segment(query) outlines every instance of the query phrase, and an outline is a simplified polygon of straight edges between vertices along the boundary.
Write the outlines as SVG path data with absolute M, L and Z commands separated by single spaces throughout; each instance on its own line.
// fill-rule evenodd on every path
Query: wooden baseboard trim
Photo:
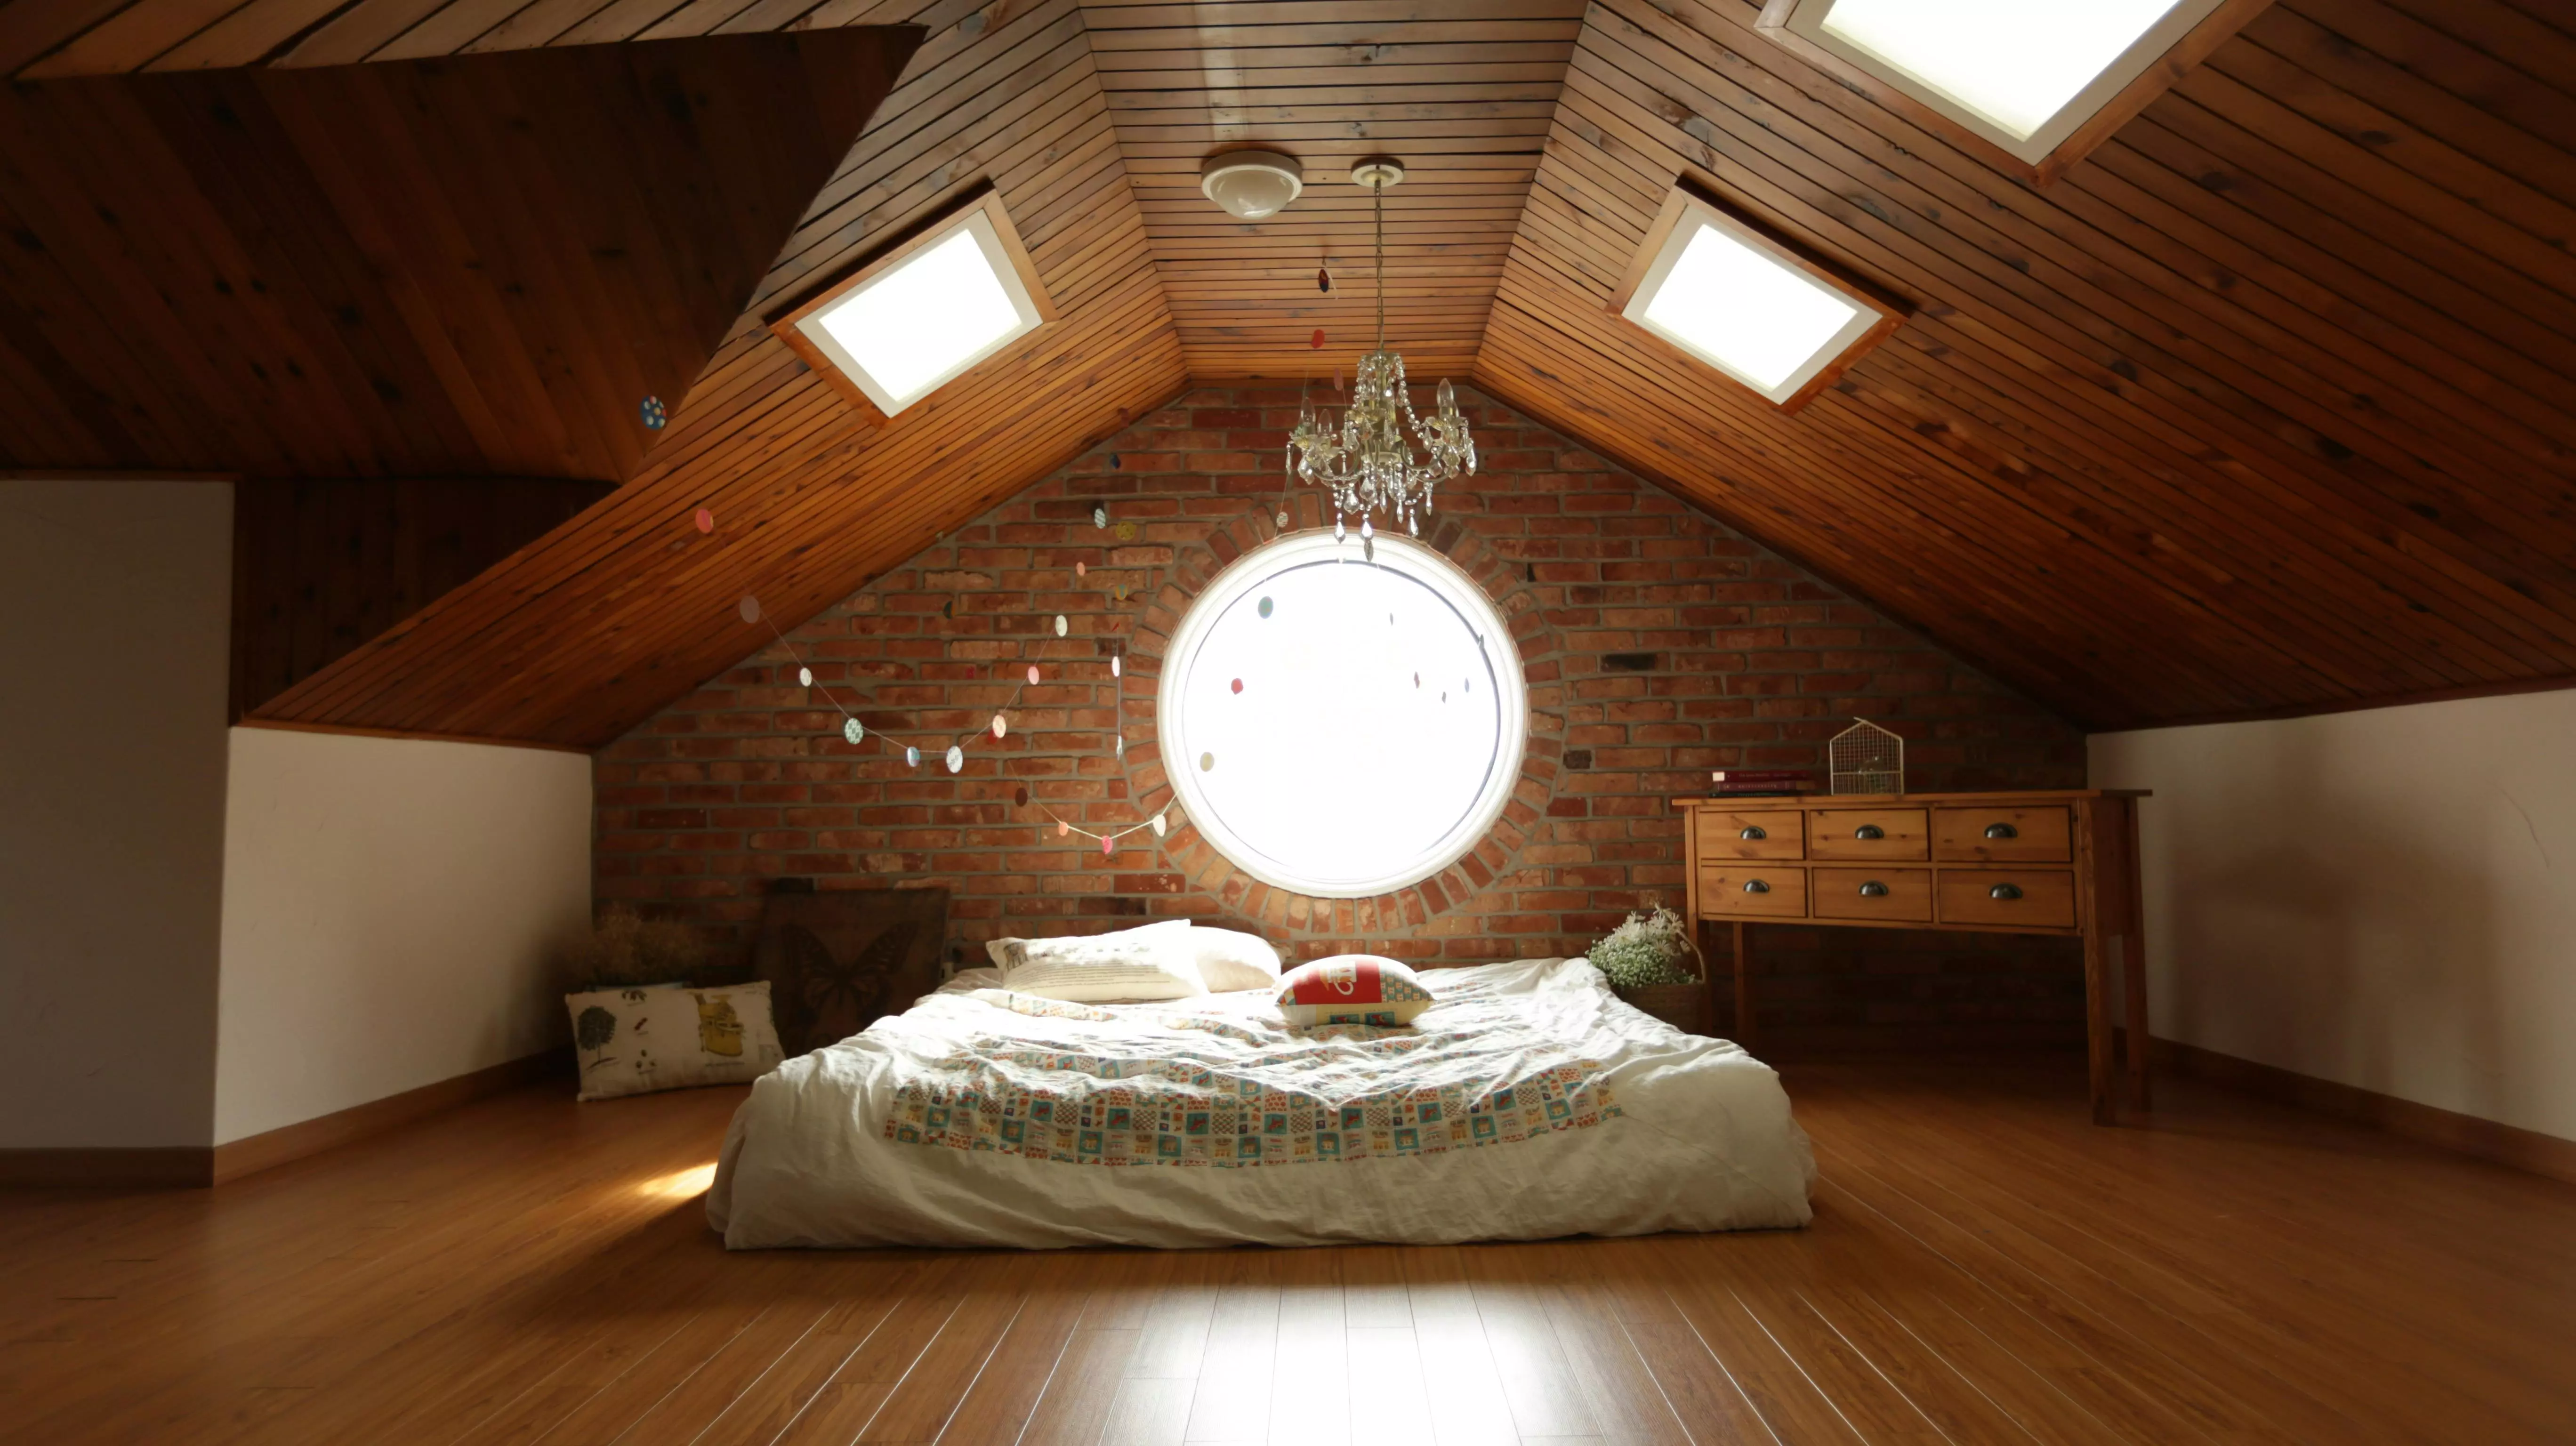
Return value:
M 2490 1162 L 2576 1185 L 2576 1142 L 2216 1052 L 2172 1040 L 2150 1036 L 2150 1060 L 2160 1068 L 2380 1128 Z
M 214 1147 L 209 1183 L 220 1185 L 527 1084 L 560 1072 L 568 1057 L 559 1049 L 548 1050 Z
M 49 1188 L 202 1188 L 218 1185 L 353 1141 L 390 1130 L 485 1097 L 570 1072 L 570 1055 L 559 1047 L 214 1147 L 0 1149 L 0 1187 Z
M 0 1149 L 0 1188 L 91 1188 L 146 1189 L 203 1188 L 213 1183 L 213 1150 L 207 1146 L 185 1147 Z

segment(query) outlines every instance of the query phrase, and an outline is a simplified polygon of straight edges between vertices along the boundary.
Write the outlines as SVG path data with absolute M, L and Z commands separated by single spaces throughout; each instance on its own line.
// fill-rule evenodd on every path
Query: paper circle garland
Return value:
M 702 534 L 711 534 L 715 525 L 715 517 L 711 510 L 703 507 L 695 511 L 693 519 L 696 529 Z
M 1060 819 L 1057 823 L 1057 835 L 1060 837 L 1068 836 L 1070 832 L 1070 824 Z
M 1101 850 L 1104 856 L 1113 856 L 1113 842 L 1110 837 L 1104 836 L 1100 838 Z
M 1016 805 L 1024 807 L 1028 805 L 1030 798 L 1029 790 L 1023 785 L 1015 789 L 1014 797 Z
M 1274 608 L 1273 598 L 1265 596 L 1259 599 L 1257 606 L 1257 612 L 1260 617 L 1266 619 L 1272 616 Z
M 1166 821 L 1164 813 L 1158 813 L 1151 819 L 1151 827 L 1157 838 L 1166 836 Z
M 1110 670 L 1113 678 L 1121 676 L 1122 670 L 1121 655 L 1113 654 L 1110 660 Z
M 1282 529 L 1286 529 L 1290 524 L 1290 518 L 1287 510 L 1283 507 L 1275 515 L 1275 521 L 1277 526 Z
M 864 739 L 864 728 L 860 721 L 854 718 L 847 718 L 843 726 L 842 733 L 848 743 L 855 746 Z
M 1230 691 L 1239 696 L 1243 691 L 1243 682 L 1239 677 L 1231 680 L 1230 687 Z
M 1087 563 L 1078 560 L 1075 565 L 1076 576 L 1080 578 L 1087 575 Z
M 813 686 L 813 675 L 810 669 L 800 667 L 798 675 L 800 686 L 809 688 Z
M 746 594 L 739 599 L 736 610 L 744 623 L 753 623 L 758 622 L 762 615 L 761 606 L 756 597 Z
M 1000 739 L 1006 736 L 1006 721 L 1004 715 L 997 713 L 993 718 L 991 725 L 991 731 L 996 739 Z
M 1124 740 L 1122 734 L 1115 739 L 1115 754 L 1119 760 L 1123 761 L 1124 749 Z
M 1059 614 L 1054 618 L 1054 633 L 1060 638 L 1067 636 L 1069 629 L 1069 623 L 1066 616 Z
M 920 750 L 916 747 L 906 747 L 905 752 L 905 759 L 908 767 L 918 767 L 920 762 Z
M 1108 516 L 1105 505 L 1095 505 L 1091 515 L 1095 528 L 1106 528 L 1108 524 Z M 1116 460 L 1113 455 L 1113 468 Z
M 1215 759 L 1212 752 L 1203 752 L 1198 763 L 1203 772 L 1211 771 L 1215 765 Z
M 951 745 L 945 754 L 945 761 L 948 771 L 953 774 L 961 772 L 964 759 L 962 748 L 956 745 Z
M 639 405 L 639 416 L 646 429 L 661 430 L 667 423 L 667 412 L 665 406 L 657 396 L 647 395 Z
M 1320 349 L 1324 346 L 1326 338 L 1324 331 L 1320 328 L 1313 331 L 1310 341 L 1310 348 L 1315 349 Z
M 1031 685 L 1037 685 L 1040 681 L 1040 670 L 1037 665 L 1031 664 L 1026 671 L 1027 682 Z

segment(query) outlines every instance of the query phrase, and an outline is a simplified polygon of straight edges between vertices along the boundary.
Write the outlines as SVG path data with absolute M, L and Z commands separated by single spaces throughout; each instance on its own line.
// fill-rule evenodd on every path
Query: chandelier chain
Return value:
M 1289 436 L 1291 472 L 1329 493 L 1334 504 L 1336 540 L 1344 538 L 1351 518 L 1357 518 L 1364 556 L 1373 560 L 1374 525 L 1380 515 L 1418 535 L 1421 516 L 1432 511 L 1438 484 L 1476 471 L 1477 458 L 1468 423 L 1457 405 L 1452 384 L 1444 378 L 1436 389 L 1436 412 L 1426 419 L 1413 411 L 1401 357 L 1386 344 L 1384 193 L 1403 173 L 1389 162 L 1367 162 L 1353 176 L 1372 191 L 1377 331 L 1376 348 L 1360 360 L 1351 398 L 1337 422 L 1301 403 L 1299 420 Z

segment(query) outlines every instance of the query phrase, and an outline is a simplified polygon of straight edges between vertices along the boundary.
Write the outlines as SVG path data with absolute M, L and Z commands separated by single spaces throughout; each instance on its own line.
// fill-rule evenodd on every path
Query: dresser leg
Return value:
M 1748 945 L 1748 925 L 1734 921 L 1731 925 L 1731 942 L 1735 1015 L 1734 1030 L 1736 1043 L 1749 1049 L 1754 1033 L 1754 1009 L 1750 984 L 1751 962 Z
M 2151 1033 L 2148 1014 L 2140 810 L 2135 798 L 2125 803 L 2126 837 L 2120 884 L 2126 899 L 2124 915 L 2128 928 L 2121 944 L 2126 1013 L 2131 1049 L 2129 1063 L 2131 1106 L 2142 1112 L 2150 1108 Z
M 2115 1122 L 2115 1081 L 2114 1038 L 2109 1008 L 2111 981 L 2108 976 L 2107 941 L 2098 928 L 2088 928 L 2083 936 L 2087 1029 L 2089 1094 L 2095 1123 L 2105 1125 Z
M 2143 932 L 2132 932 L 2120 938 L 2126 1028 L 2129 1105 L 2142 1112 L 2151 1107 L 2150 1063 L 2151 1035 L 2148 1025 L 2146 966 Z

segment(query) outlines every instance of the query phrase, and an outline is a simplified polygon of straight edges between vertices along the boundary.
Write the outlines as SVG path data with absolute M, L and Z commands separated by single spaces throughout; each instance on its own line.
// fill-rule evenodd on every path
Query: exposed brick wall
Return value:
M 953 890 L 951 945 L 972 958 L 996 934 L 1073 932 L 1180 914 L 1255 926 L 1300 958 L 1358 948 L 1438 964 L 1577 952 L 1635 906 L 1682 899 L 1681 832 L 1668 800 L 1698 792 L 1712 766 L 1822 766 L 1822 743 L 1858 713 L 1907 737 L 1910 784 L 1919 789 L 2081 786 L 2082 735 L 1817 579 L 1513 411 L 1467 396 L 1483 464 L 1476 479 L 1444 488 L 1429 541 L 1468 569 L 1512 620 L 1531 696 L 1529 763 L 1505 818 L 1473 853 L 1422 886 L 1379 900 L 1312 902 L 1239 875 L 1189 828 L 1129 835 L 1111 857 L 1013 801 L 1019 792 L 1101 831 L 1132 825 L 1169 801 L 1151 727 L 1160 643 L 1196 591 L 1232 557 L 1272 536 L 1294 391 L 1241 388 L 1193 392 L 791 631 L 794 648 L 874 732 L 964 733 L 1012 697 L 1031 661 L 1045 678 L 1020 696 L 1007 739 L 974 738 L 959 776 L 937 765 L 931 739 L 917 771 L 879 739 L 847 745 L 837 712 L 800 685 L 788 650 L 766 646 L 598 755 L 598 894 L 697 921 L 739 948 L 747 944 L 769 878 L 806 875 L 824 889 L 943 884 Z M 1759 936 L 1765 1024 L 1830 1030 L 1888 1023 L 2071 1035 L 2080 1017 L 2080 963 L 2067 941 L 1774 927 Z M 1292 526 L 1325 524 L 1310 489 L 1297 489 Z M 1604 654 L 1653 654 L 1644 671 L 1606 668 Z M 1123 764 L 1108 747 L 1113 723 L 1129 740 Z M 1092 525 L 1105 500 L 1113 528 Z

